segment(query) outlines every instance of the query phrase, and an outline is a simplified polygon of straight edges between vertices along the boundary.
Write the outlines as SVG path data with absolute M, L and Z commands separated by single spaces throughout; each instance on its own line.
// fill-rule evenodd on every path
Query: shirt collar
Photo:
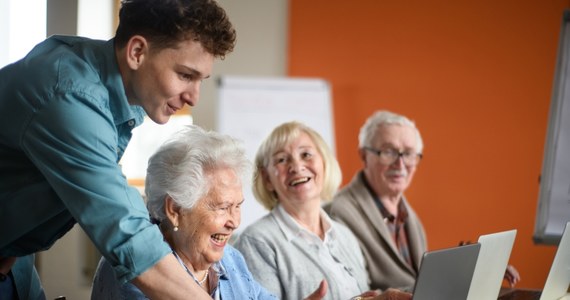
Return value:
M 212 264 L 211 269 L 215 272 L 219 279 L 227 280 L 228 279 L 226 270 L 222 263 L 221 264 L 221 260 Z
M 144 120 L 145 113 L 142 107 L 135 105 L 129 105 L 122 78 L 115 55 L 114 38 L 104 43 L 103 47 L 102 56 L 100 60 L 99 67 L 102 71 L 101 80 L 107 88 L 109 92 L 110 105 L 110 109 L 113 113 L 115 124 L 120 124 L 131 121 L 131 120 L 135 122 L 133 127 L 140 125 Z
M 85 53 L 84 57 L 92 67 L 97 69 L 101 81 L 107 90 L 109 101 L 109 108 L 113 115 L 115 126 L 127 122 L 134 122 L 128 125 L 133 128 L 141 124 L 146 114 L 141 106 L 129 105 L 125 89 L 116 57 L 114 38 L 107 41 L 101 41 L 75 36 L 55 35 L 50 38 L 55 39 L 72 47 L 76 46 L 81 47 L 80 43 L 88 43 L 92 52 Z M 83 52 L 88 52 L 84 48 Z
M 381 213 L 384 220 L 387 221 L 392 222 L 396 221 L 395 216 L 388 212 L 380 200 L 379 196 L 374 192 L 367 180 L 364 172 L 360 172 L 360 176 L 366 188 L 370 194 Z M 403 196 L 399 202 L 398 207 L 398 223 L 405 223 L 408 218 L 408 212 L 405 204 L 405 200 Z
M 284 234 L 286 238 L 289 242 L 298 237 L 302 238 L 308 241 L 315 239 L 315 238 L 321 240 L 316 235 L 305 228 L 298 223 L 282 206 L 278 204 L 272 211 L 271 213 L 276 220 L 278 225 Z M 321 209 L 320 211 L 321 221 L 323 225 L 323 229 L 325 233 L 325 237 L 324 241 L 335 238 L 336 235 L 331 218 Z

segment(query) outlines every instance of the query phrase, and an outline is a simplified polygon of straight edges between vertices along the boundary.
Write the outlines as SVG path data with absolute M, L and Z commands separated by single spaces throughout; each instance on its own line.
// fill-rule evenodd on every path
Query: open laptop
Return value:
M 413 300 L 451 300 L 466 299 L 468 294 L 471 281 L 475 268 L 481 245 L 478 243 L 468 245 L 427 252 L 423 255 L 417 279 L 414 287 Z
M 471 283 L 467 300 L 482 300 L 497 299 L 500 291 L 503 279 L 517 232 L 516 230 L 509 230 L 480 236 L 478 241 L 481 245 L 481 247 Z
M 559 300 L 570 300 L 570 295 L 568 291 L 570 284 L 570 222 L 567 222 L 556 253 L 544 287 L 542 291 L 524 290 L 515 290 L 503 295 L 498 299 L 505 300 Z

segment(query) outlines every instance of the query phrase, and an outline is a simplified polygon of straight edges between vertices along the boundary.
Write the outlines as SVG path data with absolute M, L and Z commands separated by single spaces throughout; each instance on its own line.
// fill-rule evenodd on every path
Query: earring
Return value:
M 173 231 L 176 232 L 177 232 L 179 228 L 177 227 L 179 226 L 174 226 Z

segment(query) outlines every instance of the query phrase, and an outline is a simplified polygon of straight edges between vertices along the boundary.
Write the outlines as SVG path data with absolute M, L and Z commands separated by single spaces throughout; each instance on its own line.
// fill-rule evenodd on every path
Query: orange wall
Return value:
M 543 286 L 557 247 L 533 244 L 532 239 L 548 114 L 563 9 L 570 7 L 570 0 L 487 0 L 473 1 L 439 0 L 422 1 L 414 0 L 290 0 L 289 76 L 323 77 L 332 83 L 337 152 L 346 184 L 361 166 L 357 153 L 357 134 L 362 123 L 376 109 L 386 109 L 406 115 L 416 121 L 425 142 L 425 156 L 406 195 L 421 217 L 427 232 L 430 249 L 454 246 L 461 240 L 476 241 L 479 235 L 509 229 L 519 229 L 510 262 L 521 271 L 522 280 L 518 287 L 539 288 Z

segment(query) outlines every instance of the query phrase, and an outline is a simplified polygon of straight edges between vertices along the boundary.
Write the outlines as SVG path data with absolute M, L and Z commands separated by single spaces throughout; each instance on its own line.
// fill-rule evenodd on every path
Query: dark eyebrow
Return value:
M 191 67 L 183 65 L 178 65 L 184 70 L 192 75 L 202 79 L 206 79 L 210 78 L 210 75 L 208 75 L 206 76 L 199 71 Z

